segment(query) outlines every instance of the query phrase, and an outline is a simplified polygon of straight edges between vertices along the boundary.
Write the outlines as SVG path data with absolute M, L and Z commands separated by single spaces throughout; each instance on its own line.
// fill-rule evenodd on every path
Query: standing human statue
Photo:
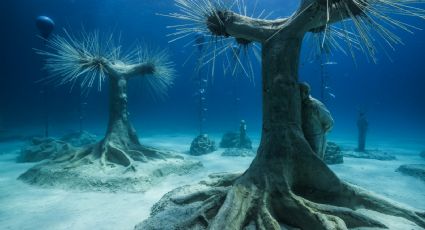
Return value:
M 365 152 L 366 136 L 368 128 L 368 121 L 366 115 L 367 114 L 363 111 L 360 111 L 359 114 L 357 122 L 358 132 L 358 148 L 355 150 L 359 152 Z
M 310 96 L 310 86 L 306 83 L 300 83 L 300 90 L 302 102 L 302 127 L 304 135 L 307 141 L 310 145 L 312 149 L 317 155 L 320 159 L 324 159 L 324 155 L 326 150 L 326 134 L 332 129 L 334 122 L 332 116 L 323 103 L 316 99 Z
M 241 120 L 240 123 L 240 139 L 239 143 L 241 147 L 243 146 L 246 141 L 247 137 L 246 133 L 247 129 L 247 126 L 245 120 Z

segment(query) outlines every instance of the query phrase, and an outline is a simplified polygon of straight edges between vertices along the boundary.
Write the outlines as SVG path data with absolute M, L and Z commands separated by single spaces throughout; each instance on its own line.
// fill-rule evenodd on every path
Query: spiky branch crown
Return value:
M 244 2 L 249 0 L 227 1 L 216 0 L 218 1 L 206 0 L 175 0 L 175 4 L 179 11 L 171 14 L 159 14 L 159 15 L 183 20 L 190 22 L 179 25 L 169 26 L 167 27 L 176 30 L 176 31 L 167 35 L 171 37 L 170 43 L 186 38 L 192 39 L 183 47 L 192 45 L 202 49 L 201 57 L 198 63 L 198 68 L 207 67 L 211 72 L 206 73 L 214 77 L 217 65 L 216 61 L 217 57 L 222 57 L 223 71 L 224 75 L 229 74 L 233 76 L 245 76 L 253 81 L 254 73 L 253 62 L 249 57 L 254 55 L 259 62 L 261 58 L 261 49 L 259 45 L 247 39 L 240 37 L 233 38 L 226 32 L 222 18 L 226 18 L 225 14 L 231 9 L 241 15 L 263 19 L 268 19 L 272 13 L 267 14 L 264 10 L 260 11 L 256 7 L 259 0 L 257 0 L 254 9 L 248 10 Z M 200 36 L 203 42 L 198 42 Z M 192 53 L 188 59 L 194 54 Z
M 165 94 L 167 90 L 172 84 L 174 78 L 175 72 L 173 68 L 173 64 L 169 59 L 169 55 L 166 50 L 162 50 L 139 46 L 123 55 L 121 46 L 115 44 L 112 34 L 108 36 L 100 36 L 98 32 L 87 33 L 83 32 L 77 37 L 72 35 L 64 30 L 65 36 L 54 35 L 53 38 L 47 41 L 47 46 L 51 50 L 37 50 L 37 53 L 46 58 L 45 69 L 51 74 L 44 81 L 49 83 L 52 82 L 57 85 L 70 84 L 73 86 L 78 83 L 84 89 L 90 89 L 97 81 L 98 90 L 102 90 L 102 84 L 107 77 L 121 77 L 144 76 L 140 79 L 148 84 L 150 90 L 161 96 Z
M 425 2 L 422 0 L 303 0 L 298 10 L 291 17 L 272 21 L 252 18 L 248 19 L 255 24 L 269 25 L 269 29 L 274 27 L 277 31 L 271 35 L 265 31 L 261 32 L 267 35 L 266 40 L 300 21 L 296 26 L 298 30 L 312 33 L 316 41 L 318 52 L 329 52 L 330 48 L 346 52 L 340 41 L 347 43 L 348 50 L 354 57 L 353 48 L 359 49 L 375 61 L 378 46 L 382 46 L 381 41 L 393 49 L 395 44 L 402 44 L 401 39 L 391 29 L 398 28 L 411 33 L 415 27 L 396 19 L 396 15 L 417 17 L 425 19 L 425 11 L 413 5 Z M 181 10 L 177 13 L 169 14 L 168 16 L 190 22 L 185 24 L 176 26 L 177 32 L 177 39 L 185 37 L 193 33 L 203 33 L 214 36 L 225 37 L 229 36 L 226 26 L 226 22 L 231 19 L 232 12 L 241 12 L 240 6 L 244 4 L 244 0 L 175 0 L 176 5 Z M 377 34 L 383 39 L 380 41 L 374 38 L 373 34 Z M 247 37 L 239 37 L 248 40 L 254 40 Z

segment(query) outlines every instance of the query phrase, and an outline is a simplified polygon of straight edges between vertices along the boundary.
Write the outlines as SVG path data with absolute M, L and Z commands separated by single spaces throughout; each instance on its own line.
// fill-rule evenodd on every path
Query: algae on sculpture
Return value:
M 256 157 L 246 171 L 240 175 L 213 175 L 211 180 L 197 185 L 178 188 L 165 195 L 152 209 L 151 217 L 138 225 L 136 229 L 156 229 L 159 223 L 172 229 L 281 229 L 281 224 L 304 229 L 343 229 L 361 227 L 373 227 L 384 228 L 385 225 L 355 210 L 364 208 L 387 214 L 405 218 L 425 228 L 425 213 L 403 207 L 355 186 L 342 181 L 314 154 L 302 132 L 301 97 L 298 79 L 298 72 L 301 47 L 304 35 L 311 31 L 325 31 L 333 29 L 331 24 L 349 19 L 362 31 L 373 30 L 384 36 L 394 35 L 379 23 L 379 19 L 387 23 L 396 23 L 386 15 L 387 11 L 412 16 L 423 15 L 422 11 L 402 5 L 410 0 L 397 0 L 397 6 L 385 0 L 368 1 L 312 0 L 302 0 L 299 8 L 291 17 L 274 20 L 262 20 L 240 15 L 227 8 L 218 0 L 213 2 L 208 0 L 176 0 L 177 6 L 181 8 L 181 13 L 170 14 L 171 17 L 194 22 L 179 31 L 204 31 L 218 37 L 232 37 L 262 44 L 262 77 L 263 119 L 261 143 Z M 369 33 L 361 33 L 360 40 L 366 51 L 373 57 L 375 51 Z M 375 20 L 367 20 L 374 15 L 382 16 Z M 384 37 L 389 41 L 398 42 L 391 37 Z
M 327 141 L 326 150 L 323 160 L 326 164 L 331 165 L 336 164 L 340 164 L 344 163 L 343 154 L 340 146 L 334 142 Z
M 247 136 L 247 126 L 245 120 L 241 120 L 240 123 L 239 132 L 228 132 L 224 134 L 220 143 L 220 147 L 222 148 L 226 148 L 224 152 L 223 151 L 222 156 L 243 156 L 241 157 L 250 156 L 255 156 L 255 151 L 253 151 L 252 147 L 252 143 L 251 139 Z
M 326 135 L 332 128 L 334 124 L 333 118 L 330 113 L 327 109 L 325 105 L 318 100 L 314 98 L 310 95 L 310 86 L 306 83 L 300 83 L 300 88 L 302 104 L 301 108 L 302 120 L 302 129 L 305 138 L 309 144 L 313 151 L 319 158 L 323 160 L 325 155 L 327 143 L 326 139 Z
M 61 154 L 66 154 L 67 152 L 76 151 L 74 147 L 67 142 L 49 137 L 33 137 L 29 143 L 21 149 L 20 154 L 17 158 L 16 161 L 20 163 L 31 162 L 36 162 L 48 159 L 52 159 L 57 157 Z
M 155 183 L 155 179 L 172 173 L 182 174 L 200 166 L 199 163 L 186 161 L 181 157 L 170 152 L 141 145 L 129 118 L 127 91 L 128 81 L 135 77 L 144 81 L 143 90 L 151 90 L 163 97 L 168 89 L 172 84 L 174 73 L 167 51 L 155 50 L 139 47 L 126 55 L 122 55 L 120 46 L 114 46 L 112 37 L 101 38 L 98 33 L 82 34 L 80 38 L 76 38 L 65 31 L 66 36 L 56 36 L 48 42 L 48 46 L 54 51 L 37 51 L 46 58 L 46 67 L 52 76 L 47 80 L 56 81 L 59 85 L 66 84 L 80 84 L 83 89 L 91 88 L 97 80 L 99 91 L 103 82 L 107 78 L 109 86 L 109 120 L 105 136 L 100 142 L 67 154 L 48 162 L 33 167 L 18 178 L 29 183 L 44 186 L 59 186 L 76 189 L 87 190 L 101 190 L 114 191 L 118 190 L 135 191 L 143 191 Z M 138 170 L 139 166 L 144 170 Z
M 72 151 L 77 151 L 76 147 L 77 148 L 92 144 L 96 142 L 96 136 L 85 131 L 79 132 L 74 132 L 67 134 L 62 137 L 57 139 L 50 137 L 33 137 L 30 142 L 21 149 L 21 152 L 17 159 L 17 162 L 37 162 L 43 160 L 49 159 L 53 159 Z
M 226 132 L 223 136 L 220 143 L 220 147 L 223 148 L 233 148 L 248 149 L 252 149 L 252 143 L 251 139 L 247 136 L 247 126 L 245 120 L 241 120 L 240 123 L 239 132 Z

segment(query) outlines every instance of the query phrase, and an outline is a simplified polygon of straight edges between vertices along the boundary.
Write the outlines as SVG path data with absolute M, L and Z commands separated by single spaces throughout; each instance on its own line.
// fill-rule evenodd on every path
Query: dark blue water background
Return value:
M 129 97 L 131 117 L 140 135 L 189 133 L 195 135 L 198 128 L 198 113 L 194 69 L 195 59 L 191 59 L 187 65 L 182 66 L 184 60 L 190 55 L 194 48 L 181 48 L 188 40 L 171 43 L 166 35 L 172 31 L 165 26 L 182 23 L 177 20 L 159 16 L 155 13 L 168 13 L 176 10 L 172 0 L 1 0 L 1 51 L 0 92 L 1 114 L 4 126 L 9 129 L 20 130 L 35 133 L 43 133 L 44 104 L 41 92 L 44 86 L 35 82 L 47 75 L 42 69 L 43 60 L 34 52 L 33 48 L 43 48 L 43 42 L 36 36 L 38 32 L 35 26 L 35 18 L 40 15 L 47 15 L 56 21 L 55 33 L 62 33 L 62 27 L 72 31 L 79 31 L 83 27 L 88 31 L 96 29 L 105 32 L 121 33 L 123 47 L 129 47 L 138 39 L 160 47 L 169 48 L 178 73 L 175 85 L 169 92 L 169 97 L 163 101 L 154 101 L 139 91 L 144 90 L 138 85 L 136 80 L 131 84 Z M 396 31 L 406 44 L 393 51 L 388 49 L 392 62 L 381 52 L 378 56 L 378 64 L 369 63 L 365 56 L 357 55 L 357 67 L 350 57 L 338 53 L 331 59 L 339 64 L 327 67 L 330 77 L 329 85 L 337 97 L 326 102 L 337 123 L 331 136 L 338 137 L 355 138 L 357 110 L 362 107 L 367 110 L 370 123 L 371 136 L 376 139 L 394 138 L 402 140 L 409 139 L 425 142 L 425 62 L 424 58 L 425 44 L 425 31 L 415 30 L 413 35 L 400 31 Z M 208 98 L 207 131 L 217 133 L 238 128 L 237 120 L 242 118 L 247 120 L 251 132 L 259 133 L 261 129 L 261 87 L 260 66 L 255 64 L 255 84 L 242 76 L 235 80 L 228 76 L 223 76 L 221 69 L 217 68 L 213 83 L 209 88 Z M 56 87 L 49 86 L 49 107 L 52 132 L 58 134 L 78 129 L 78 90 L 70 92 L 67 86 Z M 102 133 L 105 127 L 107 118 L 107 90 L 98 93 L 94 88 L 87 99 L 85 128 L 93 132 Z M 301 64 L 300 79 L 311 83 L 314 97 L 320 97 L 320 62 L 307 60 L 308 46 L 304 45 Z M 297 7 L 298 1 L 263 0 L 258 7 L 274 11 L 273 16 L 277 17 L 290 15 Z M 425 20 L 405 18 L 404 21 L 425 29 Z M 235 88 L 240 99 L 239 105 L 235 106 L 234 100 Z

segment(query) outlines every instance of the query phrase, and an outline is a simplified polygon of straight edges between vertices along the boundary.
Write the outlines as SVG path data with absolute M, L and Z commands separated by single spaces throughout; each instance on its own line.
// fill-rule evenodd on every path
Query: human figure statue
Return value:
M 366 114 L 364 111 L 360 111 L 359 114 L 357 122 L 358 132 L 358 147 L 356 150 L 356 151 L 361 152 L 365 152 L 366 136 L 368 128 L 368 123 L 367 119 Z
M 326 150 L 326 134 L 332 129 L 334 122 L 332 117 L 330 113 L 327 109 L 324 104 L 310 95 L 310 86 L 306 83 L 300 83 L 300 88 L 302 103 L 302 126 L 305 137 L 312 149 L 317 155 L 320 159 L 324 159 L 324 155 Z
M 243 145 L 246 141 L 247 137 L 246 133 L 247 127 L 245 120 L 241 120 L 240 123 L 240 142 L 239 142 L 242 147 Z

